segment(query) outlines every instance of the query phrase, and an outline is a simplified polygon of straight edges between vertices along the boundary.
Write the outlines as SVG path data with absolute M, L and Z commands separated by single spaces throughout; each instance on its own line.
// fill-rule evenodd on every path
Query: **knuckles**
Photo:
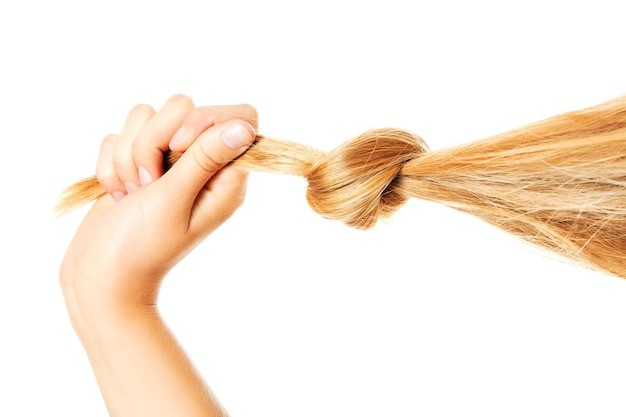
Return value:
M 191 109 L 195 107 L 193 102 L 191 98 L 183 94 L 176 94 L 172 96 L 167 100 L 166 105 L 173 105 L 187 108 Z
M 199 146 L 195 152 L 192 152 L 192 156 L 193 156 L 198 167 L 204 171 L 208 177 L 212 177 L 214 173 L 218 172 L 229 160 L 222 161 L 209 149 L 205 146 Z
M 255 128 L 255 129 L 258 128 L 258 112 L 256 108 L 250 104 L 246 103 L 245 103 L 238 105 L 240 109 L 241 114 L 245 116 L 246 120 L 247 118 Z
M 147 104 L 137 104 L 130 110 L 128 118 L 140 117 L 147 116 L 152 116 L 155 112 L 155 111 L 152 106 L 151 106 Z
M 192 114 L 192 119 L 199 124 L 206 123 L 206 121 L 219 122 L 223 122 L 229 120 L 239 119 L 247 122 L 251 124 L 255 130 L 258 129 L 258 113 L 255 107 L 246 103 L 241 104 L 231 105 L 206 106 L 197 108 Z
M 109 134 L 103 139 L 101 147 L 102 154 L 96 169 L 96 176 L 99 182 L 107 188 L 118 188 L 123 181 L 132 180 L 137 176 L 136 169 L 136 159 L 134 155 L 144 155 L 156 152 L 145 144 L 135 141 L 125 151 L 116 144 L 119 134 Z M 191 98 L 183 94 L 174 94 L 168 98 L 163 107 L 172 110 L 176 108 L 185 111 L 190 114 L 194 114 L 196 118 L 203 119 L 215 117 L 215 112 L 223 112 L 226 108 L 229 115 L 228 119 L 239 119 L 250 123 L 254 130 L 258 129 L 258 111 L 253 105 L 246 103 L 224 106 L 210 106 L 196 108 Z M 198 165 L 208 172 L 218 172 L 230 159 L 222 161 L 219 155 L 212 155 L 201 147 L 194 156 Z M 132 107 L 128 114 L 127 120 L 148 120 L 158 113 L 150 104 L 140 103 Z M 102 153 L 102 148 L 108 150 Z

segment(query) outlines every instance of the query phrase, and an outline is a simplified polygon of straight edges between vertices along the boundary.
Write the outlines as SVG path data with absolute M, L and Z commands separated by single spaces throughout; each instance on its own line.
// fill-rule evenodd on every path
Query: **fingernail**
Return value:
M 176 145 L 180 143 L 184 137 L 185 131 L 185 126 L 181 126 L 175 133 L 172 137 L 170 141 L 170 147 Z
M 138 187 L 137 185 L 131 182 L 127 182 L 124 184 L 126 189 L 128 193 L 130 193 L 136 190 Z
M 242 126 L 243 125 L 235 124 L 223 130 L 221 134 L 221 138 L 225 145 L 232 149 L 236 150 L 249 145 L 251 138 L 251 136 L 247 129 Z
M 115 191 L 117 192 L 112 192 L 111 194 L 115 201 L 118 201 L 122 199 L 126 194 L 125 193 L 120 191 Z
M 140 166 L 138 169 L 139 176 L 140 180 L 140 184 L 143 186 L 148 184 L 152 182 L 153 180 L 152 176 L 151 175 L 144 167 Z

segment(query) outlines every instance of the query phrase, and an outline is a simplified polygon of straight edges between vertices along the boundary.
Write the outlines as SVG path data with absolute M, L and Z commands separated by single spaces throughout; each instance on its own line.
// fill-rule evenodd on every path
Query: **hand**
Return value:
M 157 112 L 147 105 L 136 106 L 130 113 L 121 134 L 107 136 L 102 144 L 96 170 L 98 179 L 108 193 L 96 201 L 76 233 L 62 262 L 60 280 L 71 320 L 85 349 L 111 416 L 156 417 L 177 415 L 200 416 L 225 414 L 155 309 L 159 284 L 168 270 L 199 242 L 229 217 L 242 202 L 245 190 L 246 174 L 226 164 L 244 151 L 254 139 L 257 126 L 256 110 L 248 105 L 195 108 L 191 100 L 183 96 L 174 96 Z M 168 148 L 185 153 L 167 173 L 163 174 L 162 155 Z
M 207 235 L 221 224 L 238 208 L 244 198 L 246 173 L 224 165 L 242 153 L 254 139 L 258 121 L 255 109 L 248 105 L 205 107 L 196 108 L 186 96 L 173 96 L 157 113 L 148 105 L 138 105 L 130 112 L 120 135 L 109 135 L 103 141 L 96 169 L 98 179 L 109 194 L 99 199 L 86 216 L 70 245 L 61 266 L 60 278 L 69 309 L 81 309 L 87 304 L 108 302 L 141 305 L 155 305 L 159 285 L 166 272 Z M 169 148 L 176 151 L 186 151 L 180 159 L 167 173 L 163 174 L 162 153 Z

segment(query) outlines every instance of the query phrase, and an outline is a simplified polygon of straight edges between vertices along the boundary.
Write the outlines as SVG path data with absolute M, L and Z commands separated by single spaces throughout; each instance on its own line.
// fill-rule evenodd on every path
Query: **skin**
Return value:
M 167 327 L 157 310 L 157 297 L 160 284 L 168 271 L 201 241 L 230 217 L 243 201 L 247 174 L 225 164 L 242 153 L 252 143 L 258 126 L 256 110 L 248 105 L 196 107 L 187 96 L 172 96 L 158 112 L 148 105 L 138 105 L 131 110 L 120 135 L 109 135 L 103 140 L 96 168 L 96 175 L 108 194 L 96 201 L 78 229 L 67 250 L 60 269 L 60 283 L 72 324 L 87 353 L 110 415 L 115 417 L 128 416 L 224 416 L 224 412 Z M 165 175 L 162 169 L 162 151 L 169 149 L 186 152 Z

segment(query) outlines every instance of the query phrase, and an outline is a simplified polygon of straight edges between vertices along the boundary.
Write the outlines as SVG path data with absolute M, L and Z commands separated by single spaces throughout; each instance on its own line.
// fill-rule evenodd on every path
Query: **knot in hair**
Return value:
M 309 205 L 318 213 L 324 217 L 341 221 L 350 226 L 361 229 L 368 229 L 375 225 L 379 217 L 388 217 L 408 200 L 400 188 L 400 171 L 407 161 L 414 159 L 427 150 L 427 146 L 421 138 L 407 131 L 394 129 L 378 129 L 369 131 L 345 143 L 324 156 L 312 168 L 307 177 L 308 181 L 307 198 Z

